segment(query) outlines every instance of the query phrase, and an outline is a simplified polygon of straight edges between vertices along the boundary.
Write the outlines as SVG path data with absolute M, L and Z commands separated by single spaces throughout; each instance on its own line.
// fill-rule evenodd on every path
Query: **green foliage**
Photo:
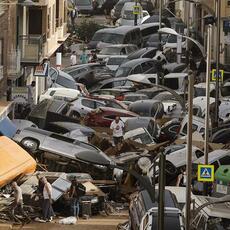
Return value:
M 76 30 L 76 34 L 79 39 L 84 41 L 87 42 L 91 40 L 93 36 L 96 31 L 103 28 L 104 27 L 100 25 L 93 21 L 89 20 L 85 20 L 78 25 L 77 26 Z

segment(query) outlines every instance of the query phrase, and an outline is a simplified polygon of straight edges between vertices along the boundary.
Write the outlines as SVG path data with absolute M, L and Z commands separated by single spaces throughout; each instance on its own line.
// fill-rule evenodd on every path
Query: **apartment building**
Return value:
M 204 25 L 204 19 L 203 21 L 204 16 L 208 15 L 216 15 L 216 0 L 197 0 L 195 4 L 188 1 L 178 1 L 176 4 L 176 8 L 182 12 L 184 12 L 182 15 L 185 22 L 188 21 L 189 25 L 195 29 L 196 31 L 200 31 L 202 36 L 205 38 L 206 36 L 207 26 Z M 220 0 L 221 4 L 221 22 L 220 29 L 221 27 L 220 44 L 220 59 L 221 63 L 226 64 L 230 64 L 230 0 Z M 214 24 L 213 29 L 213 59 L 215 55 L 216 45 L 216 27 Z
M 67 0 L 33 0 L 33 4 L 23 4 L 24 0 L 19 0 L 18 9 L 17 16 L 18 14 L 18 45 L 21 52 L 21 64 L 22 68 L 26 69 L 30 76 L 29 77 L 30 81 L 32 80 L 36 80 L 37 83 L 36 90 L 38 96 L 44 90 L 45 86 L 45 79 L 37 77 L 35 78 L 33 76 L 33 69 L 38 65 L 42 63 L 45 58 L 48 58 L 55 53 L 55 52 L 63 43 L 67 38 L 69 34 L 67 32 Z M 28 77 L 25 73 L 23 81 L 28 80 Z
M 8 86 L 12 80 L 15 80 L 20 74 L 20 53 L 16 45 L 16 39 L 17 41 L 16 33 L 16 29 L 17 25 L 16 20 L 17 0 L 1 0 L 0 3 L 0 121 L 10 114 L 12 115 L 13 107 L 13 103 L 8 101 L 7 100 L 7 96 Z

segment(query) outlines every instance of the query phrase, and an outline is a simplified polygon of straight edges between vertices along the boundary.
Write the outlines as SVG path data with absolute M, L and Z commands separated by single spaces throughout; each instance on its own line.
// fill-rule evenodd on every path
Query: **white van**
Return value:
M 79 90 L 66 88 L 48 88 L 44 93 L 40 95 L 39 99 L 39 103 L 40 102 L 46 99 L 56 99 L 68 101 L 71 101 L 79 97 L 81 94 Z

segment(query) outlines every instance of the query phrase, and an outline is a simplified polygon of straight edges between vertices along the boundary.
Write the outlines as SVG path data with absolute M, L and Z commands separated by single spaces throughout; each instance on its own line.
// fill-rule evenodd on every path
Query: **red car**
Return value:
M 89 113 L 87 115 L 84 120 L 85 125 L 90 126 L 109 127 L 110 127 L 111 122 L 115 119 L 116 116 L 125 117 L 134 117 L 138 116 L 137 114 L 126 110 L 121 109 L 117 109 L 108 107 L 101 107 L 97 109 L 96 109 Z
M 127 110 L 128 108 L 128 106 L 122 102 L 118 100 L 111 98 L 109 98 L 105 96 L 97 96 L 91 95 L 93 96 L 88 96 L 89 98 L 94 99 L 98 101 L 103 101 L 106 105 L 106 107 L 109 107 L 114 108 Z

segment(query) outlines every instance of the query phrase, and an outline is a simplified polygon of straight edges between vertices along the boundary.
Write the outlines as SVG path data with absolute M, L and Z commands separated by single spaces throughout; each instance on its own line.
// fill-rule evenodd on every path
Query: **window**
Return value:
M 227 1 L 227 6 L 230 7 L 230 0 Z
M 187 123 L 186 123 L 182 131 L 182 133 L 187 134 Z M 192 124 L 192 131 L 195 132 L 197 130 L 198 126 L 194 124 Z
M 152 50 L 148 52 L 143 55 L 142 58 L 153 58 L 155 56 L 156 52 L 156 50 Z
M 89 108 L 95 109 L 95 105 L 94 101 L 85 99 L 82 100 L 82 105 Z
M 105 119 L 109 119 L 114 120 L 116 117 L 116 115 L 108 115 L 103 117 L 107 118 Z
M 230 165 L 230 156 L 226 156 L 224 157 L 219 160 L 221 166 L 222 165 Z
M 142 72 L 141 66 L 139 65 L 137 66 L 136 66 L 132 72 L 132 74 L 137 74 Z
M 53 96 L 54 95 L 56 91 L 54 90 L 53 89 L 50 93 L 50 96 Z
M 205 155 L 204 154 L 202 151 L 198 150 L 196 150 L 195 153 L 196 157 L 199 158 Z

